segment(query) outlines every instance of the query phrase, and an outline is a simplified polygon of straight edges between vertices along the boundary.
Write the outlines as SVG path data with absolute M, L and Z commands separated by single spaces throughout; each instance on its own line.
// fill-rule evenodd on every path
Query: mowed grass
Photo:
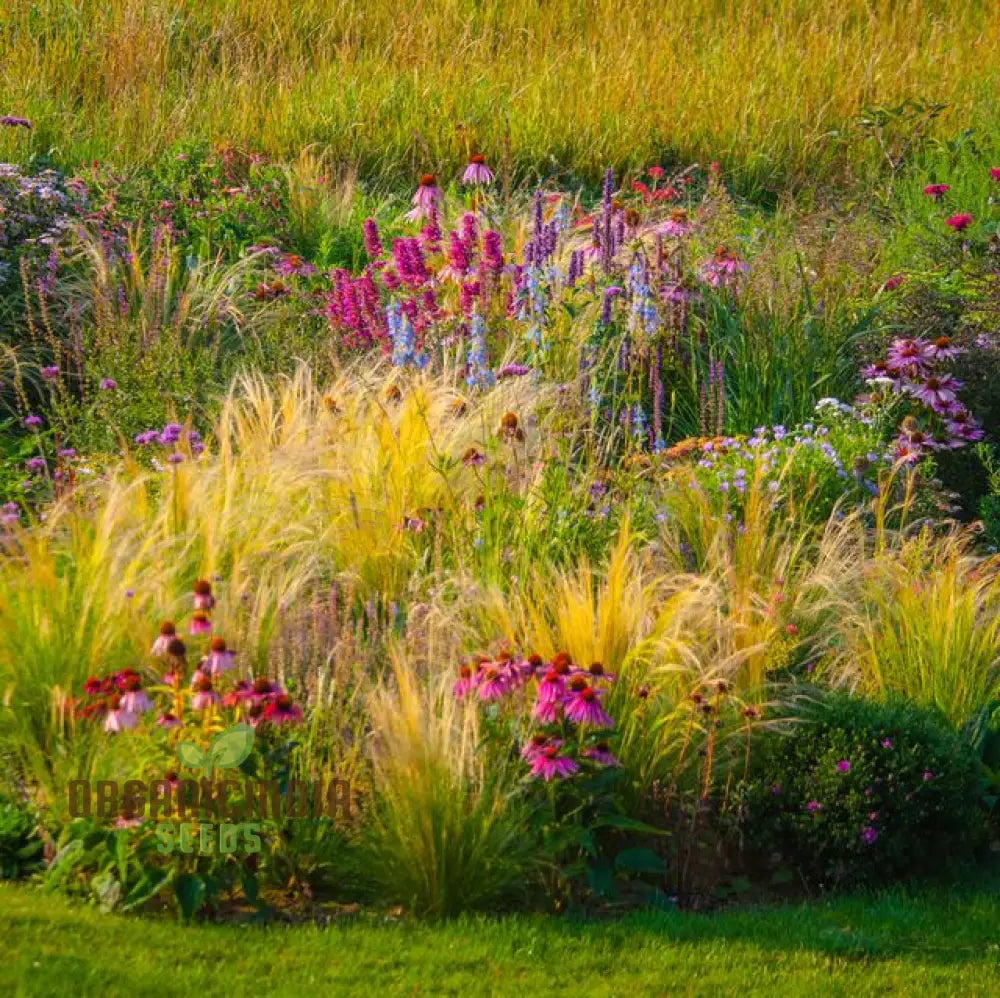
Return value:
M 410 184 L 418 170 L 456 170 L 476 146 L 510 179 L 532 171 L 594 178 L 604 166 L 641 166 L 675 156 L 681 162 L 716 159 L 754 184 L 839 180 L 884 162 L 883 154 L 856 124 L 863 107 L 915 98 L 949 104 L 931 134 L 951 138 L 972 127 L 981 143 L 995 132 L 1000 61 L 1000 0 L 681 0 L 667 5 L 655 0 L 435 0 L 347 2 L 343 0 L 15 0 L 0 6 L 0 113 L 27 115 L 37 126 L 32 136 L 0 128 L 0 160 L 52 152 L 62 162 L 109 158 L 117 166 L 148 161 L 175 140 L 222 140 L 284 158 L 315 142 L 368 175 Z
M 222 995 L 478 995 L 804 995 L 990 995 L 1000 993 L 1000 897 L 986 885 L 973 892 L 904 892 L 712 915 L 665 913 L 635 914 L 617 922 L 583 922 L 538 916 L 435 924 L 359 922 L 331 927 L 193 926 L 108 916 L 26 888 L 0 887 L 0 924 L 6 957 L 0 963 L 0 993 L 13 996 Z

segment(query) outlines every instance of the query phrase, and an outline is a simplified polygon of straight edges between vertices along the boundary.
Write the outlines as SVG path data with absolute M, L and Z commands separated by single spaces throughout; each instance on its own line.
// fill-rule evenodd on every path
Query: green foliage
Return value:
M 42 841 L 38 833 L 38 816 L 25 806 L 0 795 L 0 880 L 11 880 L 20 878 L 31 872 L 40 865 L 42 852 Z
M 884 883 L 924 874 L 934 874 L 968 863 L 983 840 L 985 826 L 979 793 L 982 775 L 976 753 L 934 714 L 900 701 L 877 703 L 840 694 L 830 694 L 804 704 L 794 724 L 785 732 L 762 738 L 752 758 L 754 774 L 741 788 L 743 835 L 752 855 L 793 870 L 811 884 L 833 887 Z

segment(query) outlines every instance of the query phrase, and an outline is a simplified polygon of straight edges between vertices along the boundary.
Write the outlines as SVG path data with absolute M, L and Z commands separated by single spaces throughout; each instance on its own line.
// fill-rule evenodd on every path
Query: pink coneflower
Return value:
M 213 609 L 216 603 L 215 599 L 212 593 L 211 583 L 204 579 L 200 579 L 194 583 L 193 589 L 194 595 L 194 610 L 209 610 Z
M 958 356 L 964 352 L 963 348 L 956 346 L 949 336 L 942 336 L 935 339 L 927 349 L 928 355 L 935 360 L 951 360 Z
M 166 711 L 157 719 L 156 724 L 159 727 L 168 729 L 182 726 L 180 721 L 171 711 Z
M 531 716 L 536 720 L 543 724 L 554 724 L 561 720 L 563 713 L 563 703 L 561 699 L 542 699 L 540 696 L 535 699 L 532 709 Z
M 122 695 L 116 694 L 109 699 L 107 716 L 105 720 L 104 731 L 110 733 L 114 733 L 133 729 L 138 725 L 139 719 L 137 715 L 125 709 L 122 704 Z
M 277 684 L 273 683 L 265 677 L 259 677 L 255 679 L 250 692 L 246 696 L 247 699 L 256 704 L 262 704 L 273 699 L 284 692 Z
M 579 724 L 586 724 L 596 727 L 609 728 L 614 726 L 614 721 L 604 710 L 600 703 L 601 691 L 597 691 L 585 683 L 579 689 L 575 681 L 572 690 L 565 700 L 564 705 L 565 714 L 567 719 Z
M 658 225 L 654 231 L 672 238 L 681 238 L 689 234 L 692 228 L 691 221 L 686 210 L 682 208 L 675 208 L 665 222 Z
M 168 652 L 168 647 L 172 640 L 176 639 L 176 627 L 172 621 L 165 621 L 160 625 L 159 634 L 152 646 L 150 653 L 153 656 L 165 656 Z
M 583 756 L 603 766 L 616 766 L 620 764 L 617 759 L 611 752 L 608 743 L 602 741 L 593 746 L 588 748 L 583 751 Z
M 589 677 L 591 682 L 602 681 L 614 682 L 616 677 L 607 671 L 601 662 L 595 661 L 590 665 L 586 671 Z
M 235 664 L 235 652 L 227 648 L 225 640 L 220 637 L 214 637 L 211 642 L 209 653 L 201 664 L 201 668 L 208 676 L 217 676 L 232 669 Z
M 928 341 L 921 339 L 906 338 L 893 341 L 888 350 L 885 365 L 886 370 L 891 373 L 903 372 L 915 376 L 924 372 L 930 362 L 934 359 Z
M 968 228 L 973 223 L 974 219 L 972 215 L 967 213 L 958 213 L 946 219 L 945 224 L 957 232 L 961 232 Z
M 477 677 L 470 665 L 463 665 L 459 667 L 459 678 L 455 683 L 453 687 L 453 693 L 456 698 L 461 699 L 470 694 L 474 689 L 477 681 Z
M 214 691 L 213 684 L 209 678 L 205 677 L 199 680 L 196 685 L 197 691 L 192 699 L 192 708 L 199 711 L 204 710 L 219 704 L 220 700 L 218 693 Z
M 278 725 L 286 723 L 299 723 L 302 719 L 302 710 L 292 702 L 291 698 L 285 694 L 281 694 L 265 706 L 263 713 L 263 719 L 273 724 Z
M 222 697 L 222 707 L 231 708 L 238 706 L 252 697 L 252 686 L 248 680 L 242 679 L 238 680 L 234 688 Z
M 554 747 L 558 749 L 562 743 L 559 739 L 550 738 L 549 736 L 542 733 L 536 733 L 523 747 L 520 754 L 522 759 L 526 762 L 531 763 L 548 747 Z
M 471 158 L 462 176 L 461 181 L 464 185 L 485 185 L 491 183 L 494 178 L 494 172 L 485 164 L 485 157 L 479 154 L 475 154 Z
M 189 630 L 192 636 L 206 635 L 211 633 L 211 622 L 208 614 L 202 611 L 196 611 L 192 616 L 190 623 Z
M 924 383 L 909 384 L 905 386 L 908 392 L 927 405 L 937 409 L 956 400 L 956 393 L 964 384 L 950 375 L 941 376 L 929 376 Z
M 315 273 L 317 268 L 296 254 L 289 253 L 283 255 L 272 264 L 274 271 L 283 276 L 307 276 Z
M 729 249 L 720 245 L 714 252 L 712 257 L 702 265 L 699 271 L 699 277 L 705 283 L 714 288 L 726 287 L 735 283 L 741 275 L 748 271 L 748 265 Z
M 435 175 L 427 173 L 421 176 L 418 187 L 412 200 L 414 207 L 406 216 L 407 220 L 415 222 L 426 218 L 430 218 L 435 210 L 440 208 L 442 197 L 441 191 L 437 185 Z
M 508 683 L 497 668 L 491 665 L 486 667 L 481 670 L 479 681 L 476 688 L 476 695 L 480 700 L 491 701 L 501 699 L 508 690 Z
M 542 778 L 547 782 L 555 778 L 563 778 L 569 776 L 578 771 L 578 764 L 568 756 L 559 756 L 559 745 L 550 744 L 542 749 L 531 762 L 531 775 Z
M 132 675 L 127 678 L 123 684 L 124 692 L 121 699 L 121 709 L 133 714 L 140 714 L 152 710 L 154 705 L 145 692 L 141 687 L 141 681 L 137 675 Z
M 928 184 L 923 190 L 924 195 L 932 198 L 936 201 L 939 201 L 950 188 L 950 186 L 946 184 Z
M 554 668 L 550 667 L 538 683 L 537 701 L 547 702 L 560 700 L 565 691 L 565 679 Z

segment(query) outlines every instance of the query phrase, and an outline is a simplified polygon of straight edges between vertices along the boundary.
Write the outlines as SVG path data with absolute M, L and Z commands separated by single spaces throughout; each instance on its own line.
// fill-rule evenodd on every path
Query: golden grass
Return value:
M 421 0 L 402 6 L 381 0 L 363 4 L 317 0 L 214 0 L 152 4 L 144 0 L 15 0 L 0 11 L 0 35 L 5 41 L 0 77 L 5 113 L 25 114 L 36 122 L 32 148 L 72 159 L 102 157 L 145 162 L 173 140 L 193 138 L 233 142 L 289 159 L 311 142 L 329 146 L 333 156 L 372 174 L 407 176 L 426 168 L 456 169 L 475 145 L 508 175 L 525 170 L 569 168 L 593 176 L 607 163 L 643 165 L 669 152 L 689 160 L 718 159 L 759 179 L 815 179 L 877 162 L 882 155 L 853 124 L 864 106 L 920 98 L 951 105 L 932 132 L 952 136 L 971 126 L 984 138 L 995 126 L 1000 57 L 1000 5 L 994 0 L 950 4 L 940 0 L 686 0 L 666 6 L 645 0 L 623 5 L 609 0 L 557 0 L 543 5 L 522 1 Z M 0 135 L 0 157 L 23 154 L 24 135 Z

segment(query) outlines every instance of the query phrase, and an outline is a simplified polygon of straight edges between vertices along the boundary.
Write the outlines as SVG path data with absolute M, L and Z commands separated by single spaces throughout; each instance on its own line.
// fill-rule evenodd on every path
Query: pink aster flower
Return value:
M 263 713 L 263 719 L 277 725 L 288 723 L 299 723 L 302 719 L 302 713 L 301 708 L 294 704 L 286 694 L 281 694 L 265 707 Z
M 972 215 L 967 213 L 958 213 L 946 219 L 945 224 L 957 232 L 961 232 L 968 228 L 973 223 L 974 219 Z
M 494 178 L 493 171 L 486 165 L 484 156 L 477 154 L 472 156 L 462 176 L 461 181 L 464 185 L 485 185 L 491 183 Z
M 430 217 L 435 209 L 439 209 L 442 199 L 442 194 L 436 182 L 436 177 L 432 174 L 423 174 L 421 178 L 417 189 L 412 200 L 414 207 L 406 216 L 407 220 L 415 222 Z
M 574 687 L 564 702 L 565 715 L 567 719 L 579 724 L 586 724 L 596 727 L 610 728 L 614 726 L 614 721 L 603 708 L 600 701 L 603 692 L 595 690 L 585 682 L 581 689 Z
M 531 776 L 540 777 L 548 782 L 555 778 L 566 778 L 579 770 L 578 764 L 567 756 L 559 756 L 559 745 L 550 744 L 541 750 L 531 762 Z
M 923 189 L 923 193 L 938 202 L 950 188 L 948 184 L 929 184 Z

